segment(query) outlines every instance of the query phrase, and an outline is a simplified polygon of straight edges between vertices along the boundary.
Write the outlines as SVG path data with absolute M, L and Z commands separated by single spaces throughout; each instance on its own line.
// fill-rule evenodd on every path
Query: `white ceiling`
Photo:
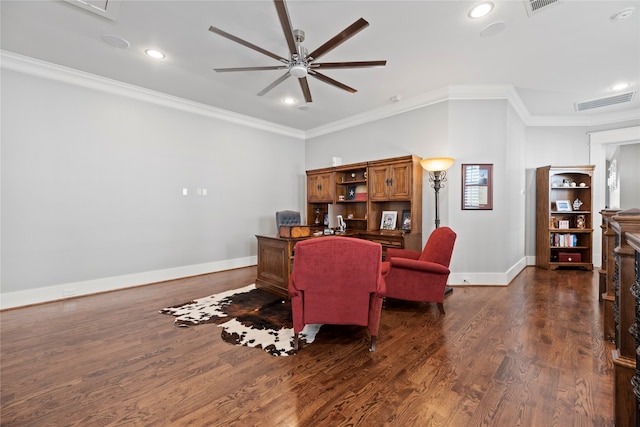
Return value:
M 321 62 L 338 61 L 387 60 L 387 67 L 323 71 L 326 75 L 358 90 L 354 95 L 309 77 L 313 103 L 305 110 L 299 108 L 304 102 L 298 82 L 292 77 L 262 97 L 255 95 L 281 75 L 283 71 L 216 73 L 212 68 L 277 65 L 278 61 L 208 31 L 209 26 L 215 26 L 278 55 L 288 57 L 287 45 L 272 1 L 157 1 L 151 0 L 110 2 L 114 19 L 108 19 L 64 1 L 1 1 L 1 50 L 27 56 L 293 128 L 307 131 L 358 115 L 393 107 L 392 97 L 400 99 L 395 106 L 455 87 L 473 87 L 472 93 L 493 85 L 513 86 L 530 117 L 597 124 L 640 118 L 640 97 L 637 93 L 631 102 L 577 112 L 573 104 L 616 95 L 610 88 L 616 82 L 632 83 L 624 92 L 637 91 L 640 80 L 640 1 L 585 1 L 563 0 L 529 17 L 523 0 L 496 1 L 493 13 L 481 19 L 471 20 L 466 14 L 477 1 L 326 1 L 288 0 L 287 4 L 292 26 L 306 31 L 305 48 L 313 50 L 363 16 L 371 25 L 323 57 Z M 111 34 L 126 39 L 131 47 L 124 49 L 104 43 L 102 35 Z M 496 34 L 482 37 L 482 28 L 502 20 L 507 26 Z M 154 60 L 143 54 L 146 48 L 156 48 L 167 54 L 164 60 Z M 617 11 L 635 6 L 635 13 L 625 20 L 610 19 Z M 297 97 L 299 104 L 286 107 L 280 100 L 287 95 Z

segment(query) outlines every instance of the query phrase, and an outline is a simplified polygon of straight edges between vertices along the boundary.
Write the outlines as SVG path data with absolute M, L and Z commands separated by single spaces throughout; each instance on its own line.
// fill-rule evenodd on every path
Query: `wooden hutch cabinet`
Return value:
M 548 166 L 537 168 L 536 175 L 536 265 L 542 268 L 555 270 L 560 267 L 577 267 L 593 270 L 592 253 L 593 216 L 592 205 L 592 186 L 591 182 L 595 165 L 589 166 L 572 166 L 568 167 Z
M 411 155 L 400 157 L 345 165 L 329 168 L 307 171 L 307 220 L 309 225 L 323 225 L 325 214 L 329 214 L 329 204 L 333 214 L 340 213 L 347 224 L 347 235 L 380 242 L 386 254 L 386 247 L 395 247 L 422 250 L 421 226 L 422 212 L 422 168 L 420 164 L 421 157 Z M 333 200 L 319 200 L 317 194 L 318 176 L 332 174 L 332 177 L 325 177 L 322 182 L 334 182 Z M 398 222 L 395 230 L 380 230 L 380 224 L 383 211 L 394 211 L 398 213 Z M 411 229 L 403 230 L 401 226 L 403 212 L 407 212 L 411 219 Z

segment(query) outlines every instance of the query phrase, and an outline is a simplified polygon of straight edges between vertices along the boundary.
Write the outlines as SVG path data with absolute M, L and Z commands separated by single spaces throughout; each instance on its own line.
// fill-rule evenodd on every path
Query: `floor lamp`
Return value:
M 438 228 L 440 224 L 439 213 L 439 190 L 443 187 L 446 180 L 446 171 L 454 162 L 454 158 L 444 157 L 440 157 L 436 158 L 427 158 L 422 160 L 421 163 L 422 167 L 428 172 L 429 177 L 429 181 L 433 183 L 432 187 L 435 191 L 435 227 Z
M 435 191 L 435 228 L 438 228 L 440 224 L 439 213 L 439 190 L 443 187 L 446 180 L 446 170 L 452 166 L 455 160 L 449 157 L 438 157 L 436 158 L 427 158 L 422 160 L 421 163 L 422 167 L 428 172 L 430 182 L 432 182 L 432 187 Z M 452 292 L 454 289 L 446 285 L 445 290 L 445 295 Z

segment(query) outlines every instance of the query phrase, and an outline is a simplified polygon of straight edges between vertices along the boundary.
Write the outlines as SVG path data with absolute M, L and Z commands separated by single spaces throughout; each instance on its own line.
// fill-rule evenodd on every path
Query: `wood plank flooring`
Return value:
M 596 272 L 527 268 L 507 287 L 457 287 L 445 300 L 446 315 L 440 316 L 435 305 L 387 300 L 383 312 L 376 353 L 368 352 L 368 334 L 365 328 L 324 326 L 314 342 L 292 357 L 274 357 L 259 349 L 233 346 L 222 341 L 220 328 L 210 324 L 186 328 L 175 327 L 171 316 L 159 314 L 158 309 L 252 283 L 257 271 L 252 267 L 0 312 L 1 426 L 437 426 L 556 427 L 613 425 L 613 372 L 610 353 L 613 345 L 603 340 L 602 312 Z

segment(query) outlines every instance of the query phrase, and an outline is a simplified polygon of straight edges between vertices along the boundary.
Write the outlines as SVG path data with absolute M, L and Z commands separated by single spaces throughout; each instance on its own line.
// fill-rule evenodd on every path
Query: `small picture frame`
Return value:
M 401 229 L 406 231 L 410 231 L 411 229 L 411 214 L 410 210 L 403 210 L 402 214 L 401 223 Z
M 572 209 L 571 204 L 569 200 L 557 200 L 556 203 L 556 211 L 561 212 L 568 212 L 572 211 Z
M 569 229 L 570 227 L 569 220 L 561 220 L 559 221 L 558 222 L 558 228 L 561 229 Z
M 493 164 L 462 164 L 462 210 L 493 210 L 493 201 L 492 197 L 493 191 Z
M 380 228 L 382 230 L 395 230 L 397 221 L 397 211 L 383 211 L 382 214 Z

